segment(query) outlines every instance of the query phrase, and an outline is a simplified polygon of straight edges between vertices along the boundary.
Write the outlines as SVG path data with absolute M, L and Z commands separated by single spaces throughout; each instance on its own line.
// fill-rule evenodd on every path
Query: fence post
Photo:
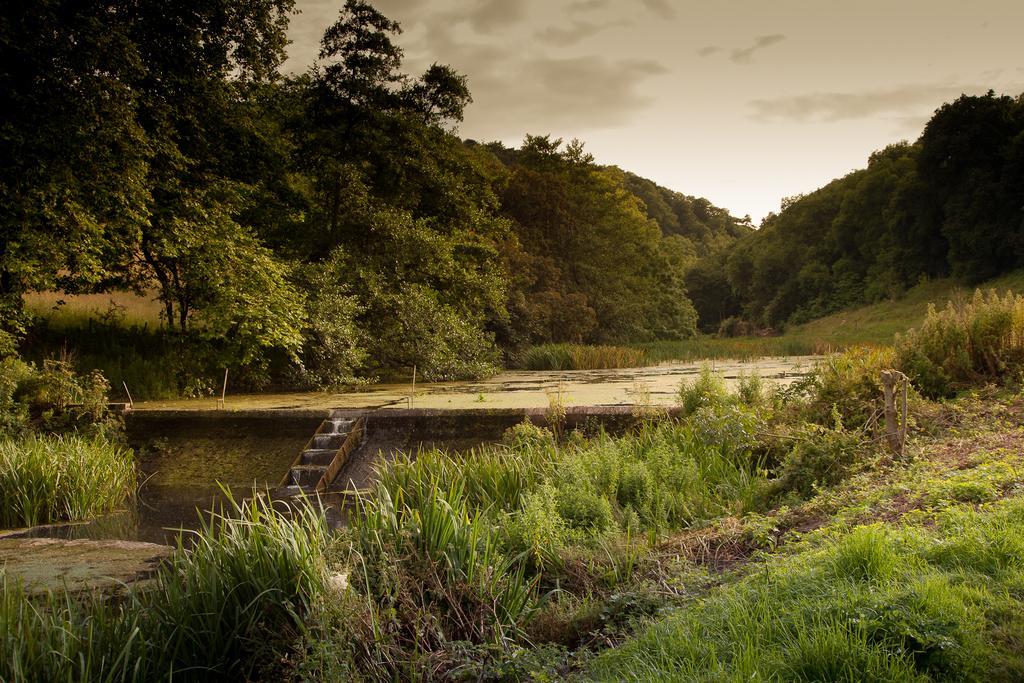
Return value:
M 894 454 L 902 456 L 904 452 L 907 432 L 907 413 L 908 377 L 895 369 L 881 371 L 881 381 L 883 392 L 885 431 L 886 440 L 889 448 Z M 902 385 L 902 411 L 902 421 L 897 411 L 897 385 Z

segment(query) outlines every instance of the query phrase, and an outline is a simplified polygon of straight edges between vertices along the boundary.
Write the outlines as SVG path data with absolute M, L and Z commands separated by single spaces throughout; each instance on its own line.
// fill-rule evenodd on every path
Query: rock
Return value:
M 158 544 L 122 541 L 71 540 L 36 538 L 0 538 L 0 569 L 10 580 L 21 581 L 29 592 L 52 590 L 79 591 L 89 589 L 111 590 L 151 577 L 163 560 L 173 552 L 173 548 Z

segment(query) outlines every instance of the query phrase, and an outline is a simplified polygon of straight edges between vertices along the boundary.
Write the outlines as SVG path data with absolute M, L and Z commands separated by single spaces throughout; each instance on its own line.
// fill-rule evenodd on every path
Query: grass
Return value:
M 0 529 L 91 518 L 116 509 L 135 493 L 136 477 L 133 452 L 100 438 L 87 439 L 79 436 L 29 436 L 18 439 L 0 441 Z
M 980 284 L 975 287 L 951 278 L 926 281 L 910 289 L 900 297 L 844 311 L 787 329 L 783 337 L 814 346 L 838 349 L 860 344 L 891 345 L 895 340 L 895 336 L 921 324 L 925 319 L 929 304 L 944 305 L 946 301 L 961 302 L 969 300 L 976 288 L 984 290 L 995 289 L 1002 294 L 1008 291 L 1024 293 L 1024 271 L 1017 271 Z
M 351 520 L 349 564 L 357 597 L 345 623 L 353 624 L 338 638 L 349 643 L 354 668 L 381 678 L 415 678 L 427 671 L 442 677 L 496 648 L 507 655 L 526 640 L 524 630 L 538 608 L 556 594 L 579 596 L 612 591 L 617 583 L 630 580 L 649 537 L 721 516 L 760 508 L 766 483 L 758 459 L 749 453 L 750 435 L 734 425 L 754 426 L 731 412 L 727 418 L 644 426 L 637 434 L 614 439 L 602 433 L 559 444 L 551 432 L 524 423 L 512 431 L 505 446 L 454 458 L 437 450 L 399 459 L 381 471 L 378 485 Z M 463 641 L 474 655 L 460 656 L 446 644 Z
M 642 349 L 622 346 L 569 344 L 561 343 L 540 345 L 528 349 L 516 363 L 527 370 L 542 370 L 553 371 L 603 369 L 638 367 L 649 365 L 646 354 Z
M 120 322 L 126 326 L 135 325 L 147 325 L 157 328 L 161 323 L 162 304 L 152 296 L 141 296 L 131 292 L 114 292 L 99 294 L 68 294 L 61 292 L 32 292 L 24 295 L 25 308 L 34 315 L 45 318 L 52 329 L 64 329 L 84 326 L 91 320 L 105 322 Z
M 327 596 L 325 553 L 327 531 L 320 512 L 302 505 L 288 512 L 276 509 L 265 496 L 256 496 L 240 504 L 231 499 L 229 510 L 206 517 L 203 528 L 189 543 L 182 541 L 171 561 L 159 570 L 154 580 L 118 600 L 95 594 L 80 596 L 55 595 L 29 596 L 12 580 L 0 577 L 0 680 L 15 682 L 51 680 L 87 681 L 216 680 L 280 679 L 281 659 L 305 631 L 305 619 Z
M 947 301 L 968 302 L 975 288 L 952 278 L 926 281 L 910 289 L 901 296 L 888 300 L 839 312 L 804 324 L 790 327 L 779 336 L 721 338 L 702 335 L 686 340 L 640 343 L 614 347 L 558 344 L 541 345 L 527 350 L 518 364 L 529 370 L 560 370 L 641 367 L 667 362 L 692 362 L 714 359 L 744 360 L 784 356 L 824 355 L 858 345 L 881 346 L 894 344 L 896 335 L 923 324 L 930 304 L 942 305 Z M 1010 291 L 1024 294 L 1024 271 L 1019 271 L 976 285 L 983 290 L 996 289 L 1000 294 Z
M 1024 633 L 1024 603 L 1020 591 L 1024 575 L 1024 502 L 1016 500 L 981 510 L 957 508 L 936 516 L 934 528 L 867 526 L 831 536 L 787 557 L 772 558 L 747 578 L 719 589 L 640 633 L 634 640 L 599 657 L 589 670 L 595 680 L 825 680 L 834 681 L 1019 680 L 1024 668 L 1015 644 Z

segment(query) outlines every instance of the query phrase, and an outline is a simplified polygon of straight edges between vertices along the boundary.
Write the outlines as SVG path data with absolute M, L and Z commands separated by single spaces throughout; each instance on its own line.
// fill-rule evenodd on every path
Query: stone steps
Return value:
M 294 496 L 301 492 L 310 493 L 315 491 L 317 486 L 328 472 L 329 467 L 344 444 L 355 424 L 355 420 L 337 416 L 332 415 L 323 421 L 291 468 L 281 487 L 281 493 L 287 496 L 289 491 L 294 490 Z

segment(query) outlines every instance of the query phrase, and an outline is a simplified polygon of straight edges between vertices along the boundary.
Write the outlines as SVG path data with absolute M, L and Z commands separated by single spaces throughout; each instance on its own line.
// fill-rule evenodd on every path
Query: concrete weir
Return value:
M 155 439 L 164 441 L 203 438 L 208 445 L 211 438 L 230 444 L 246 442 L 249 449 L 258 449 L 261 440 L 258 435 L 274 436 L 277 449 L 285 435 L 294 443 L 293 453 L 298 454 L 314 446 L 329 443 L 322 433 L 327 422 L 352 423 L 362 419 L 363 428 L 360 443 L 348 453 L 336 476 L 322 490 L 351 492 L 368 488 L 379 465 L 392 460 L 400 453 L 414 453 L 421 449 L 439 448 L 459 453 L 500 440 L 506 429 L 526 420 L 540 426 L 547 425 L 546 409 L 536 408 L 460 409 L 389 409 L 383 410 L 364 409 L 211 411 L 154 410 L 129 413 L 126 420 L 130 442 L 143 448 Z M 637 422 L 633 406 L 615 405 L 611 406 L 576 406 L 565 408 L 565 428 L 605 429 L 612 433 L 621 433 Z M 218 471 L 217 456 L 211 453 L 207 475 L 212 480 L 225 480 Z M 276 477 L 285 477 L 288 467 L 283 465 Z M 326 454 L 316 453 L 327 461 Z

